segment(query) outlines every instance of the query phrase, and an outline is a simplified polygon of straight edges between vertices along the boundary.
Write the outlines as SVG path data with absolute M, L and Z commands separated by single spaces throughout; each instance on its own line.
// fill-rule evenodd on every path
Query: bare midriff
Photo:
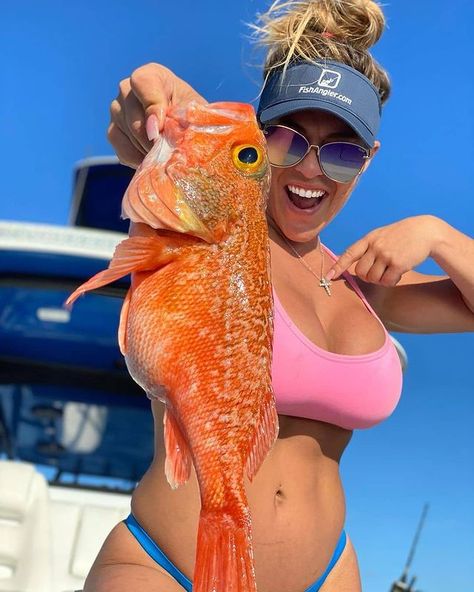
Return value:
M 279 437 L 252 483 L 245 483 L 252 516 L 252 533 L 257 584 L 259 592 L 290 591 L 304 590 L 322 574 L 330 560 L 343 528 L 345 516 L 345 501 L 339 473 L 339 460 L 353 432 L 321 422 L 285 416 L 279 416 Z M 164 469 L 163 417 L 164 405 L 158 402 L 152 402 L 156 433 L 154 461 L 134 492 L 132 503 L 132 512 L 143 527 L 175 565 L 191 580 L 193 575 L 200 504 L 198 484 L 194 470 L 188 483 L 175 490 L 171 489 L 166 479 Z

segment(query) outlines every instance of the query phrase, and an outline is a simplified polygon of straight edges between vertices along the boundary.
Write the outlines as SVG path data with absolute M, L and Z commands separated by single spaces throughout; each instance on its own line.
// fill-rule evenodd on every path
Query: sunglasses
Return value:
M 297 131 L 283 125 L 270 125 L 265 127 L 263 131 L 266 138 L 269 161 L 274 167 L 284 168 L 294 166 L 303 160 L 313 147 L 315 149 L 319 165 L 322 171 L 329 179 L 341 183 L 348 183 L 354 180 L 360 173 L 366 161 L 370 156 L 371 151 L 355 143 L 340 141 L 329 142 L 320 146 L 310 144 L 306 137 Z

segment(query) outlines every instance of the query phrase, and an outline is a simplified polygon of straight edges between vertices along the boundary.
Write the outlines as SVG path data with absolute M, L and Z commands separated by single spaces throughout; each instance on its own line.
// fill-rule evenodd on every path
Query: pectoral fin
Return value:
M 263 461 L 276 440 L 278 433 L 278 418 L 273 393 L 270 389 L 266 395 L 256 426 L 254 435 L 250 443 L 246 467 L 247 475 L 250 480 L 254 478 Z
M 129 289 L 121 309 L 118 335 L 119 347 L 122 355 L 126 356 L 126 332 L 128 320 L 128 315 L 131 297 L 132 291 L 133 290 Z
M 164 438 L 166 451 L 165 472 L 168 482 L 172 489 L 176 489 L 179 485 L 183 484 L 189 479 L 192 463 L 190 451 L 188 444 L 171 410 L 166 407 L 163 420 L 164 426 Z
M 169 247 L 166 242 L 158 236 L 154 237 L 150 237 L 135 236 L 122 241 L 116 248 L 113 257 L 107 269 L 98 273 L 76 289 L 69 297 L 66 302 L 66 307 L 70 307 L 78 297 L 87 291 L 93 290 L 102 287 L 123 277 L 131 273 L 139 271 L 156 270 L 170 262 L 176 255 L 176 250 Z

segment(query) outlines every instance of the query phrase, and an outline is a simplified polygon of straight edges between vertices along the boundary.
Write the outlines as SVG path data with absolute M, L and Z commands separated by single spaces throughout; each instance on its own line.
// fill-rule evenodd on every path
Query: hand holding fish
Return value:
M 357 261 L 355 272 L 358 277 L 367 282 L 389 286 L 395 286 L 400 280 L 403 274 L 425 261 L 430 255 L 437 239 L 436 225 L 439 220 L 433 215 L 420 215 L 403 219 L 392 224 L 375 229 L 348 247 L 326 274 L 327 280 L 336 279 L 353 264 Z
M 192 87 L 166 67 L 156 63 L 149 63 L 135 70 L 130 77 L 121 81 L 119 85 L 119 93 L 112 103 L 110 109 L 110 123 L 108 129 L 108 137 L 122 163 L 134 168 L 138 167 L 158 136 L 163 130 L 165 119 L 165 114 L 169 106 L 185 106 L 191 101 L 198 103 L 206 102 Z
M 269 271 L 269 243 L 265 212 L 269 171 L 264 137 L 257 125 L 252 106 L 237 103 L 189 104 L 186 109 L 170 109 L 165 116 L 164 130 L 134 176 L 122 202 L 122 214 L 133 222 L 130 237 L 119 244 L 109 267 L 78 288 L 67 301 L 69 305 L 83 293 L 132 273 L 132 284 L 124 303 L 120 317 L 119 343 L 130 374 L 151 398 L 165 403 L 164 428 L 166 455 L 165 473 L 172 489 L 188 481 L 193 465 L 200 486 L 201 504 L 193 587 L 194 592 L 256 592 L 251 535 L 251 520 L 244 483 L 244 475 L 252 480 L 277 437 L 278 421 L 271 383 L 272 317 L 272 294 Z

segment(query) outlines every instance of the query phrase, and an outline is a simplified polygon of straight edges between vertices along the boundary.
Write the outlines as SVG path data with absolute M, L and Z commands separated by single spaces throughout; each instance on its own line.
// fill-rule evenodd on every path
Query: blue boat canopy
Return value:
M 81 160 L 75 170 L 70 226 L 60 226 L 0 221 L 0 452 L 12 458 L 54 467 L 56 479 L 71 475 L 122 480 L 127 490 L 140 479 L 151 462 L 153 451 L 153 428 L 149 402 L 143 390 L 130 378 L 117 344 L 117 333 L 122 302 L 129 286 L 129 277 L 80 298 L 70 312 L 62 306 L 69 294 L 81 283 L 107 266 L 116 245 L 127 236 L 129 222 L 120 219 L 120 206 L 123 194 L 134 172 L 111 158 Z
M 101 229 L 127 233 L 129 221 L 120 219 L 122 197 L 135 171 L 119 162 L 117 157 L 104 157 L 95 157 L 82 160 L 75 164 L 73 183 L 74 183 L 73 196 L 70 213 L 70 225 Z

